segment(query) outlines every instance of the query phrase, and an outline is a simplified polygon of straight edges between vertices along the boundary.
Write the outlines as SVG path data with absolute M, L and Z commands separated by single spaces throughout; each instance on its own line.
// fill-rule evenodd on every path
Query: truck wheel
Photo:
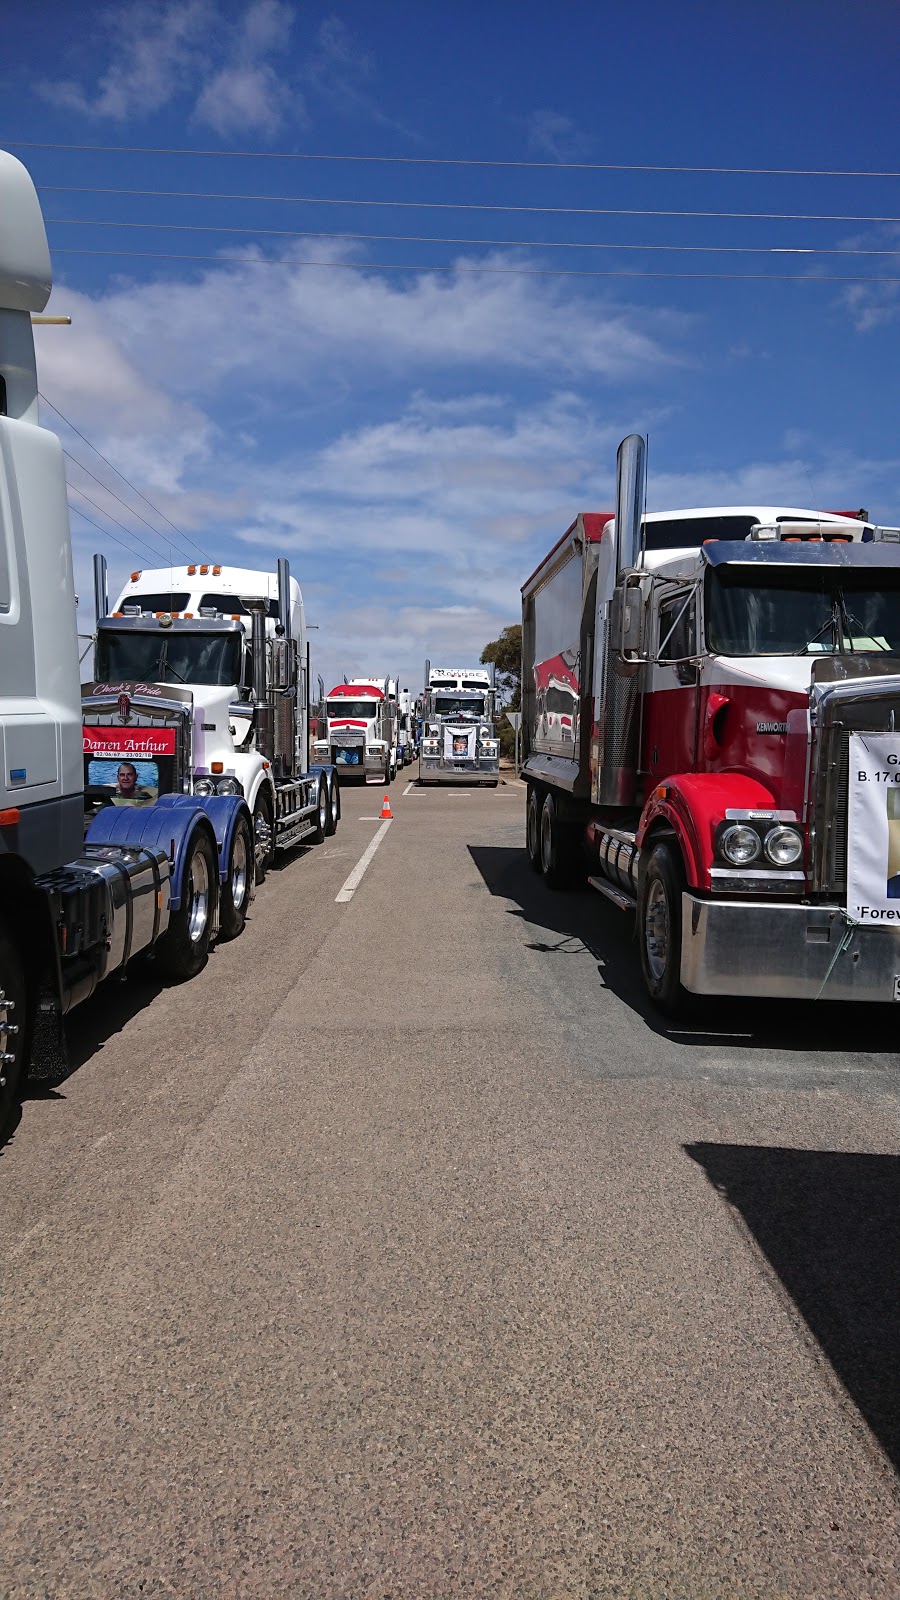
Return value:
M 23 969 L 17 951 L 5 928 L 0 927 L 0 1134 L 5 1127 L 17 1100 L 23 1075 L 26 1051 L 27 999 Z
M 386 786 L 390 786 L 393 775 L 390 756 L 388 756 L 385 767 L 384 780 Z
M 341 813 L 339 786 L 335 777 L 330 785 L 329 794 L 328 819 L 326 833 L 332 837 L 336 832 Z
M 670 844 L 660 843 L 653 847 L 640 880 L 638 903 L 638 924 L 642 973 L 647 992 L 657 1007 L 666 1015 L 674 1017 L 683 1013 L 690 998 L 680 983 L 682 894 L 685 886 L 685 875 L 680 855 Z
M 208 954 L 217 887 L 217 864 L 213 847 L 205 831 L 199 829 L 193 834 L 183 874 L 181 904 L 178 910 L 170 914 L 169 927 L 156 946 L 156 956 L 161 971 L 179 982 L 195 976 L 205 964 Z
M 526 848 L 528 859 L 532 869 L 536 873 L 540 873 L 542 869 L 540 846 L 540 793 L 533 785 L 529 785 L 528 791 L 526 815 Z
M 316 823 L 315 831 L 310 837 L 310 843 L 317 844 L 324 842 L 328 832 L 329 806 L 327 780 L 323 777 L 319 783 L 317 798 Z
M 571 887 L 575 878 L 576 840 L 574 828 L 561 822 L 556 803 L 552 794 L 548 793 L 545 797 L 540 818 L 540 854 L 541 868 L 548 886 L 553 890 L 561 890 Z
M 256 887 L 262 885 L 274 856 L 274 843 L 270 807 L 265 792 L 261 791 L 258 795 L 254 806 L 253 821 L 253 832 Z
M 220 929 L 222 937 L 228 939 L 237 937 L 243 930 L 250 903 L 253 879 L 253 849 L 250 825 L 246 816 L 239 816 L 232 837 L 227 876 L 220 889 Z

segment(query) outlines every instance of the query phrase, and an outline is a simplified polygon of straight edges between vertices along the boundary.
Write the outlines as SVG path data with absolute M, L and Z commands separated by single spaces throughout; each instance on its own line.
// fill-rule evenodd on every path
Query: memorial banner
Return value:
M 854 734 L 849 741 L 848 845 L 847 854 L 847 911 L 850 916 L 862 923 L 879 924 L 900 923 L 900 734 Z

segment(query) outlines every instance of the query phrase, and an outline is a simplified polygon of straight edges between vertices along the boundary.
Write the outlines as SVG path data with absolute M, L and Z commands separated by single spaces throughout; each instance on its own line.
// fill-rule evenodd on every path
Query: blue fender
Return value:
M 162 850 L 170 862 L 170 909 L 180 909 L 183 876 L 190 845 L 198 825 L 205 830 L 215 845 L 215 835 L 209 818 L 199 801 L 190 796 L 166 796 L 164 800 L 184 802 L 180 804 L 164 804 L 159 801 L 147 807 L 103 807 L 94 818 L 86 835 L 86 843 L 94 845 L 110 845 L 124 848 L 135 847 Z
M 194 796 L 181 793 L 168 793 L 158 797 L 155 805 L 164 807 L 168 811 L 190 807 L 194 810 L 200 809 L 207 817 L 212 827 L 218 852 L 220 881 L 225 882 L 228 874 L 231 844 L 237 820 L 242 815 L 246 817 L 250 825 L 252 842 L 252 818 L 245 799 L 241 796 L 235 795 Z

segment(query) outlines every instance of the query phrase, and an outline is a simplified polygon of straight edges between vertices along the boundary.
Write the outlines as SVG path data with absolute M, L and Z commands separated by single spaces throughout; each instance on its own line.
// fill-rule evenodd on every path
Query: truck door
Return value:
M 698 627 L 696 591 L 691 587 L 682 587 L 660 598 L 657 610 L 655 659 L 648 666 L 644 712 L 642 764 L 654 780 L 659 781 L 675 773 L 694 770 L 696 757 L 698 690 Z

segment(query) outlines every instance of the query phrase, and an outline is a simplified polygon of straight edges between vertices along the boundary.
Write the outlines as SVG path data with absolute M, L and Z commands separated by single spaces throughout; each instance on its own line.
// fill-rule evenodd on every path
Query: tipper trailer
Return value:
M 109 615 L 105 561 L 95 556 L 95 599 L 98 616 L 93 681 L 83 688 L 85 775 L 88 796 L 103 800 L 123 761 L 137 768 L 136 787 L 149 799 L 171 793 L 243 796 L 253 819 L 254 878 L 260 884 L 276 850 L 321 841 L 337 829 L 341 799 L 333 765 L 309 765 L 309 653 L 302 594 L 285 560 L 278 560 L 276 574 L 206 562 L 133 572 Z
M 31 178 L 15 157 L 0 151 L 0 753 L 0 1119 L 6 1118 L 31 1060 L 58 1071 L 65 1058 L 62 1016 L 112 974 L 122 974 L 132 957 L 152 952 L 166 973 L 187 978 L 202 966 L 210 942 L 227 918 L 238 932 L 251 891 L 246 868 L 252 848 L 252 818 L 245 799 L 236 793 L 202 797 L 174 791 L 150 805 L 132 793 L 121 793 L 118 803 L 86 808 L 76 611 L 63 455 L 59 439 L 39 425 L 36 365 L 31 315 L 44 309 L 51 287 L 51 265 L 41 210 Z M 131 772 L 123 770 L 122 789 L 132 790 Z
M 499 742 L 495 727 L 495 699 L 493 675 L 483 668 L 439 668 L 426 661 L 419 754 L 419 783 L 424 784 L 456 784 L 496 786 L 499 778 Z
M 523 719 L 529 860 L 553 888 L 566 886 L 586 860 L 591 884 L 619 908 L 636 915 L 641 967 L 647 992 L 662 1009 L 675 1014 L 690 994 L 900 1000 L 900 535 L 856 515 L 759 505 L 643 514 L 644 441 L 633 435 L 619 447 L 616 514 L 581 514 L 523 587 Z

